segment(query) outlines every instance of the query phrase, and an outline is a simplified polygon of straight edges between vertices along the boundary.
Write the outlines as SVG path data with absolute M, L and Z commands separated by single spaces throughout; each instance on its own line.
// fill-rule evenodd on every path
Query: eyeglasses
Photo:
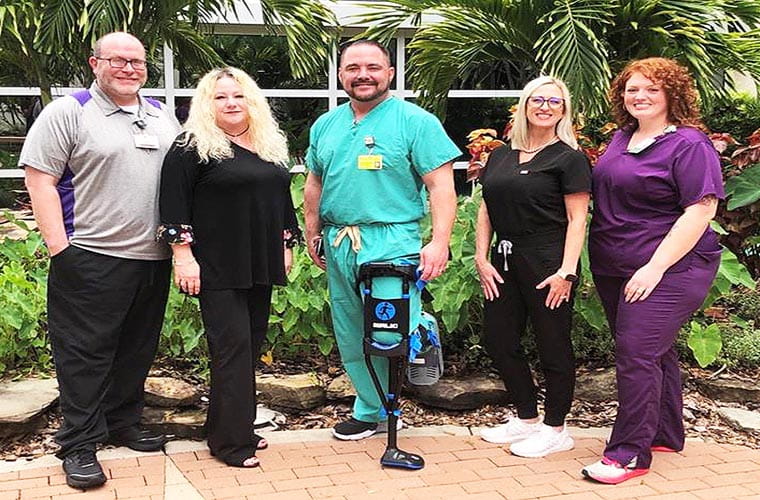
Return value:
M 121 57 L 105 58 L 94 56 L 97 60 L 107 60 L 111 68 L 120 69 L 126 67 L 127 64 L 130 64 L 134 70 L 144 70 L 146 67 L 146 61 L 141 59 L 125 59 Z
M 550 109 L 557 109 L 561 107 L 564 103 L 564 98 L 554 97 L 532 96 L 528 98 L 528 105 L 535 108 L 539 108 L 543 106 L 544 103 L 546 103 Z

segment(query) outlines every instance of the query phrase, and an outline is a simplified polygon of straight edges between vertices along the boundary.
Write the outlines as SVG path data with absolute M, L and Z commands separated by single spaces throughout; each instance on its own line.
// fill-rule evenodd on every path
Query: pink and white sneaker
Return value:
M 648 473 L 649 469 L 636 468 L 636 458 L 626 465 L 623 465 L 616 461 L 604 456 L 601 460 L 582 469 L 582 474 L 586 477 L 605 484 L 617 484 L 632 478 Z

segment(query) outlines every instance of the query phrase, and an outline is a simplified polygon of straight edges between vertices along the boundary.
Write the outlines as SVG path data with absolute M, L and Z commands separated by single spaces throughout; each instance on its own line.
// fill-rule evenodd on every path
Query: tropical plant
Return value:
M 84 82 L 90 73 L 85 60 L 94 41 L 104 34 L 112 31 L 123 30 L 137 34 L 145 44 L 148 55 L 155 54 L 165 41 L 185 63 L 206 69 L 223 62 L 209 44 L 202 29 L 214 21 L 237 15 L 235 0 L 5 0 L 0 6 L 0 51 L 4 60 L 22 70 L 29 80 L 40 86 L 43 102 L 48 103 L 51 98 L 50 88 L 52 84 L 50 69 L 57 66 L 73 82 Z M 261 0 L 260 4 L 265 23 L 279 23 L 271 29 L 284 32 L 291 56 L 290 65 L 295 77 L 323 71 L 331 49 L 336 42 L 335 18 L 331 11 L 317 0 Z M 251 10 L 253 1 L 242 2 L 246 9 Z M 309 47 L 308 51 L 301 50 L 304 44 Z
M 0 315 L 0 374 L 12 369 L 23 369 L 46 370 L 51 367 L 51 358 L 46 331 L 46 320 L 45 308 L 47 284 L 47 253 L 39 232 L 30 232 L 28 227 L 23 221 L 18 220 L 6 211 L 2 217 L 15 224 L 28 237 L 19 239 L 4 238 L 0 240 L 0 301 L 3 305 Z
M 716 218 L 724 229 L 722 241 L 750 271 L 756 280 L 760 275 L 760 218 L 757 213 L 760 208 L 760 128 L 747 137 L 747 145 L 740 144 L 731 135 L 724 133 L 712 134 L 711 138 L 721 154 L 727 202 L 725 205 L 721 204 Z
M 410 21 L 419 27 L 408 46 L 410 51 L 408 76 L 415 90 L 420 90 L 423 105 L 434 107 L 441 115 L 448 90 L 458 81 L 466 80 L 475 89 L 490 67 L 523 74 L 522 82 L 541 73 L 554 75 L 564 79 L 572 90 L 583 112 L 591 116 L 602 114 L 605 108 L 604 95 L 613 72 L 630 59 L 651 56 L 673 57 L 687 65 L 694 76 L 704 102 L 727 96 L 733 85 L 725 71 L 734 70 L 746 72 L 756 81 L 760 81 L 760 3 L 754 0 L 387 0 L 365 4 L 370 12 L 359 17 L 372 26 L 359 36 L 388 41 L 403 23 Z M 423 23 L 427 15 L 436 15 L 435 22 Z

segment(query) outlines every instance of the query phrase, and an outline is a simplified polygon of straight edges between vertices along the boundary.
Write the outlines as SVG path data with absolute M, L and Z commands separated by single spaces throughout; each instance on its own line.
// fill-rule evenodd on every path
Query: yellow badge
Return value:
M 358 155 L 358 169 L 365 170 L 378 170 L 382 169 L 382 155 L 371 155 Z

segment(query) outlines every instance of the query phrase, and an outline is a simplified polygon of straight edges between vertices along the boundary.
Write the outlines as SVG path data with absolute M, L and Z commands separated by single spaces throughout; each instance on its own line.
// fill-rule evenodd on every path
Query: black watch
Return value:
M 574 283 L 578 281 L 578 276 L 572 273 L 568 273 L 561 270 L 557 270 L 557 275 L 561 277 L 563 279 L 569 282 Z

